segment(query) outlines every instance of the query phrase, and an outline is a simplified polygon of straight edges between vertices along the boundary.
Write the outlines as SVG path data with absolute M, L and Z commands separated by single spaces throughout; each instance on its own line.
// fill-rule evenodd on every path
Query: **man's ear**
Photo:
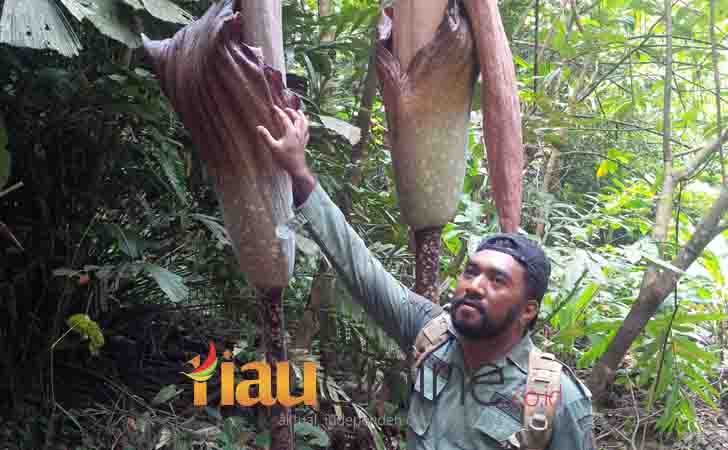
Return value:
M 539 308 L 539 303 L 536 299 L 528 300 L 521 315 L 520 319 L 523 326 L 526 327 L 538 316 Z

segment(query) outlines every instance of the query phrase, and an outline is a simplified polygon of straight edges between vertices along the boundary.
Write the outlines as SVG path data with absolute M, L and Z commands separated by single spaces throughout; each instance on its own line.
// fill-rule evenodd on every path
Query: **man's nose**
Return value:
M 485 274 L 481 273 L 474 277 L 470 281 L 466 287 L 466 293 L 472 293 L 477 294 L 480 296 L 484 295 L 485 291 L 485 287 L 486 283 Z

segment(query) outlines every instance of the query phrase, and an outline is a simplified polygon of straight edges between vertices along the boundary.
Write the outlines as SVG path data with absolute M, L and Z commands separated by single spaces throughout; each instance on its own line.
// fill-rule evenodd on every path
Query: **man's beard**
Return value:
M 451 300 L 451 316 L 453 326 L 459 334 L 466 338 L 475 339 L 492 338 L 501 334 L 516 320 L 519 308 L 519 305 L 513 305 L 509 310 L 505 318 L 500 322 L 494 322 L 481 302 L 463 297 L 458 297 Z M 457 319 L 457 310 L 461 307 L 466 305 L 472 307 L 480 313 L 480 320 L 478 324 L 471 325 Z

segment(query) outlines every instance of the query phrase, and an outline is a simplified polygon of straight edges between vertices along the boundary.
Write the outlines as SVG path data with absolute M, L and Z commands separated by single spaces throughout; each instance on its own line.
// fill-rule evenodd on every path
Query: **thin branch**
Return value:
M 665 18 L 660 16 L 651 26 L 646 37 L 636 46 L 626 53 L 610 70 L 591 85 L 587 89 L 583 94 L 578 96 L 577 101 L 579 103 L 581 102 L 594 92 L 598 86 L 629 58 L 636 52 L 642 48 L 652 37 L 652 32 L 657 25 Z
M 539 32 L 539 20 L 540 4 L 539 0 L 536 0 L 534 6 L 535 20 L 534 43 L 533 42 L 534 48 L 533 87 L 534 98 L 536 97 L 538 85 L 538 75 L 539 49 L 539 42 L 538 38 Z
M 579 114 L 572 114 L 571 117 L 587 119 L 594 119 L 599 118 L 604 121 L 624 126 L 632 127 L 635 130 L 619 130 L 622 131 L 633 131 L 637 130 L 647 132 L 658 136 L 663 137 L 663 133 L 659 131 L 641 126 L 633 123 L 616 120 L 598 116 Z M 690 148 L 690 146 L 676 139 L 671 137 L 670 140 L 672 143 L 680 146 L 686 148 Z M 686 154 L 683 153 L 679 155 Z
M 715 87 L 716 107 L 716 117 L 718 136 L 722 136 L 721 103 L 721 97 L 720 90 L 721 86 L 719 69 L 718 64 L 718 56 L 716 39 L 715 34 L 715 0 L 710 0 L 710 30 L 711 52 Z M 723 151 L 721 142 L 719 143 L 718 148 L 720 156 L 720 162 L 722 181 L 723 185 L 726 185 L 726 176 Z
M 652 232 L 653 239 L 658 243 L 660 256 L 665 259 L 665 245 L 670 221 L 672 217 L 672 199 L 676 180 L 673 174 L 673 160 L 671 136 L 672 132 L 671 120 L 672 82 L 672 0 L 664 0 L 664 12 L 666 40 L 665 65 L 663 95 L 663 138 L 662 142 L 664 174 L 661 190 L 658 195 L 654 226 Z
M 570 0 L 572 10 L 573 14 L 572 18 L 574 21 L 577 27 L 582 34 L 584 34 L 584 30 L 580 21 L 578 9 L 576 4 L 576 0 Z
M 676 179 L 677 182 L 693 175 L 706 160 L 711 155 L 717 151 L 728 139 L 728 130 L 723 132 L 720 138 L 713 141 L 713 142 L 698 149 L 696 154 L 685 166 L 673 171 L 673 175 Z
M 651 184 L 655 181 L 650 180 L 644 175 L 640 173 L 628 165 L 614 158 L 611 158 L 598 152 L 582 151 L 561 152 L 561 156 L 572 154 L 576 154 L 589 155 L 597 156 L 603 159 L 613 162 L 622 168 L 631 173 L 639 177 L 645 181 L 649 184 Z
M 569 292 L 566 297 L 557 304 L 552 312 L 548 315 L 546 319 L 541 322 L 539 326 L 534 329 L 531 333 L 533 335 L 537 334 L 546 324 L 550 323 L 551 319 L 565 306 L 573 299 L 578 290 L 589 271 L 585 268 L 581 274 L 577 279 Z
M 688 242 L 683 247 L 673 261 L 673 265 L 683 270 L 685 270 L 698 258 L 705 248 L 714 238 L 728 227 L 728 221 L 722 219 L 728 209 L 728 188 L 722 187 L 720 195 L 712 205 L 710 209 L 703 217 L 700 223 L 696 228 Z
M 708 45 L 711 45 L 711 42 L 690 37 L 673 35 L 673 39 L 676 39 L 690 41 Z M 624 39 L 627 41 L 639 39 L 643 39 L 646 35 L 637 35 L 639 36 L 634 36 Z M 721 50 L 728 50 L 728 47 L 717 43 L 717 47 Z M 665 38 L 665 35 L 655 34 L 650 37 L 659 39 L 661 38 Z
M 0 198 L 24 186 L 24 184 L 21 180 L 21 182 L 18 182 L 13 185 L 2 191 L 0 191 Z
M 672 158 L 671 135 L 672 131 L 671 124 L 671 105 L 672 83 L 672 16 L 671 10 L 672 6 L 672 0 L 665 0 L 665 12 L 664 16 L 666 21 L 666 45 L 665 64 L 664 87 L 663 112 L 663 158 L 666 172 L 671 171 L 673 156 Z

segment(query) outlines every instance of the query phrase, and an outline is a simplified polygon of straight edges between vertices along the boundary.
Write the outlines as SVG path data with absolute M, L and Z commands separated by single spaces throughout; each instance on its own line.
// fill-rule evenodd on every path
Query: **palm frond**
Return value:
M 27 47 L 37 49 L 52 49 L 65 56 L 76 56 L 83 47 L 62 11 L 54 0 L 6 0 L 4 6 L 0 20 L 0 43 L 4 43 L 18 47 Z

